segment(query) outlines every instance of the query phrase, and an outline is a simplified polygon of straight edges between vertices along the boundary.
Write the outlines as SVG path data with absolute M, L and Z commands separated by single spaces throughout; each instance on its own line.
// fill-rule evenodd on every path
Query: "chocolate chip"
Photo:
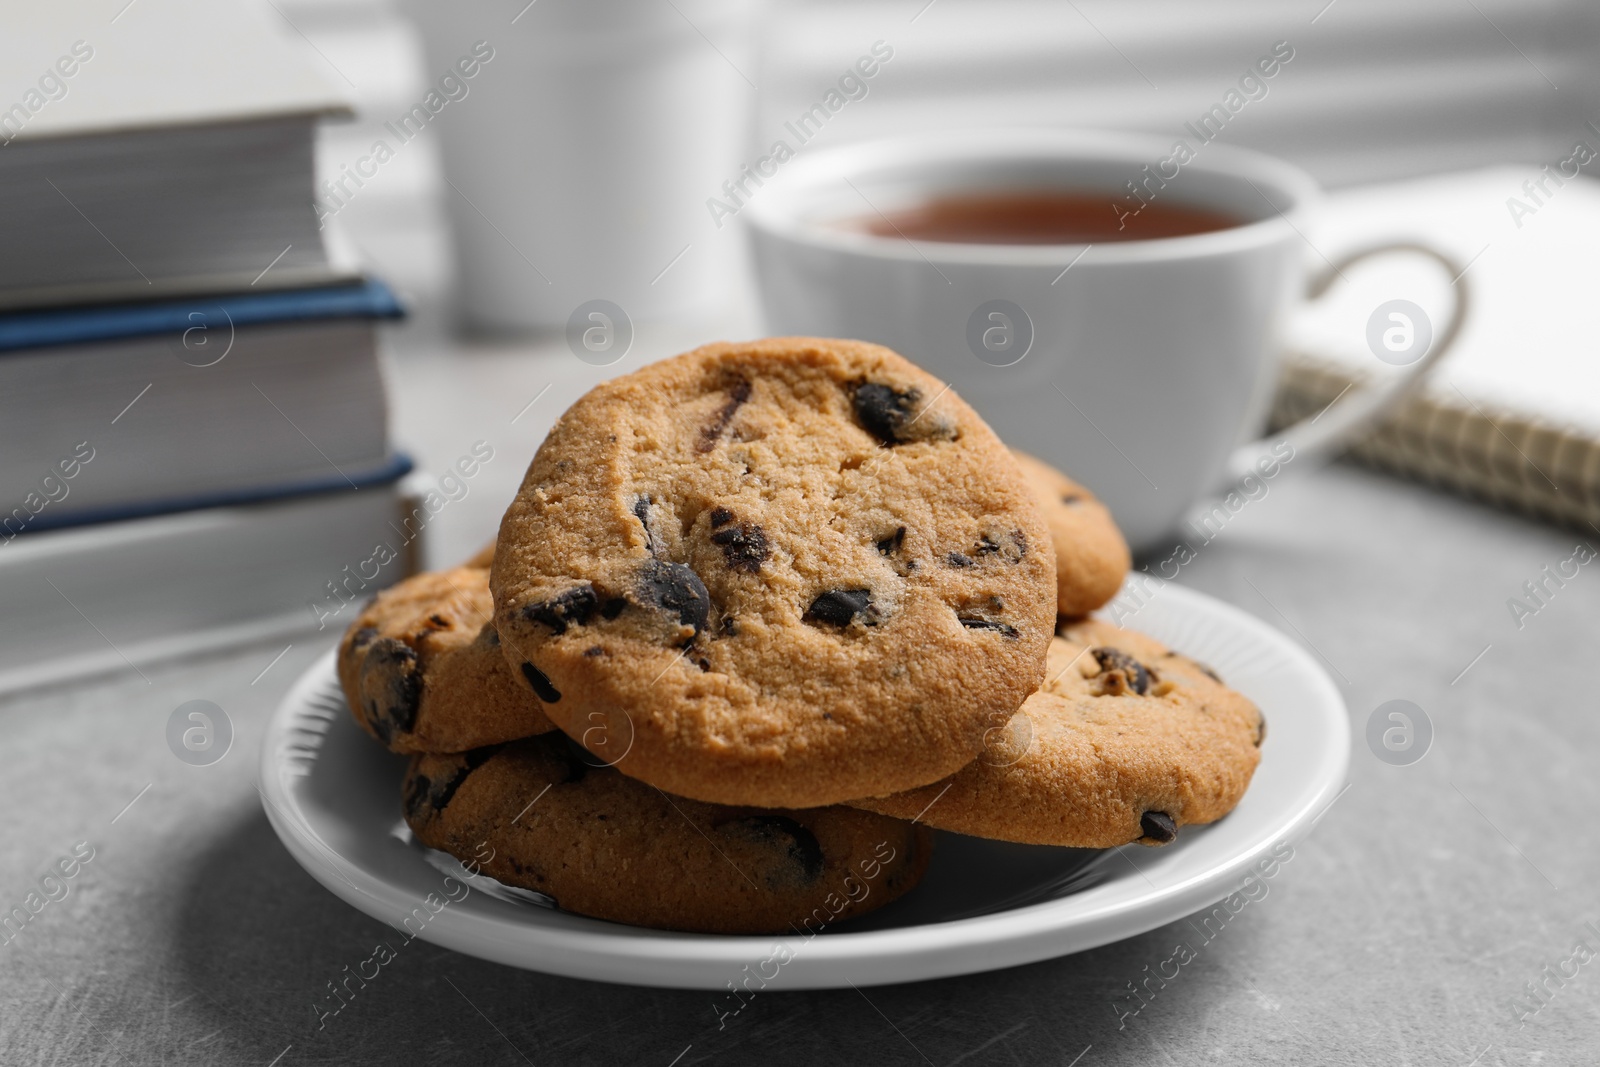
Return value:
M 633 515 L 637 518 L 644 530 L 646 537 L 647 549 L 653 556 L 660 551 L 660 543 L 651 527 L 649 513 L 650 506 L 654 502 L 649 495 L 641 495 L 635 499 L 632 509 Z
M 825 591 L 815 598 L 803 616 L 804 621 L 815 623 L 819 622 L 842 627 L 847 625 L 858 615 L 868 612 L 871 607 L 871 590 L 862 588 Z
M 557 703 L 561 698 L 561 694 L 553 685 L 545 674 L 528 661 L 521 664 L 521 670 L 525 678 L 540 700 L 546 703 Z
M 974 566 L 973 560 L 967 556 L 959 552 L 950 552 L 946 557 L 946 561 L 949 566 L 959 568 L 964 568 Z
M 503 746 L 493 745 L 468 751 L 456 757 L 460 762 L 450 769 L 448 777 L 433 780 L 418 774 L 408 788 L 404 800 L 406 810 L 415 814 L 424 802 L 436 812 L 443 811 L 471 773 L 495 754 Z
M 1071 505 L 1079 503 L 1082 499 L 1081 495 L 1077 494 L 1065 494 L 1060 498 L 1063 504 Z
M 763 529 L 757 524 L 741 524 L 720 529 L 711 535 L 711 541 L 720 546 L 730 569 L 750 573 L 758 572 L 762 563 L 770 556 L 770 550 Z
M 428 615 L 428 622 L 434 627 L 440 629 L 449 629 L 452 625 L 451 621 L 436 613 Z
M 710 596 L 700 577 L 690 568 L 682 564 L 650 559 L 642 568 L 639 592 L 644 601 L 676 617 L 681 624 L 691 626 L 696 636 L 706 628 L 710 610 Z
M 1001 555 L 1012 563 L 1020 562 L 1027 552 L 1027 537 L 1021 530 L 1013 530 L 1003 533 L 986 533 L 981 536 L 974 549 L 974 554 L 980 556 Z
M 625 598 L 618 597 L 606 600 L 600 607 L 602 617 L 608 620 L 616 619 L 628 605 Z
M 896 529 L 894 533 L 877 541 L 876 546 L 878 552 L 886 557 L 901 550 L 907 530 L 903 525 Z
M 1163 844 L 1171 843 L 1177 836 L 1177 825 L 1172 815 L 1153 811 L 1142 814 L 1140 822 L 1142 840 Z
M 852 398 L 852 404 L 857 418 L 866 430 L 887 446 L 899 443 L 899 430 L 912 417 L 912 406 L 919 393 L 915 390 L 899 392 L 886 385 L 874 383 L 863 383 L 855 388 Z
M 417 774 L 409 777 L 405 784 L 403 796 L 403 809 L 406 814 L 414 818 L 420 816 L 422 806 L 432 785 L 431 780 L 425 775 Z
M 958 615 L 958 620 L 964 628 L 986 630 L 998 632 L 1007 637 L 1014 638 L 1018 637 L 1018 632 L 1014 626 L 995 620 L 978 616 L 968 616 Z
M 1018 630 L 1012 625 L 1005 622 L 1001 616 L 1006 610 L 1006 605 L 1000 597 L 992 595 L 975 601 L 967 601 L 954 607 L 957 619 L 963 627 L 970 629 L 994 631 L 1014 640 L 1018 635 Z
M 528 621 L 542 623 L 551 629 L 557 635 L 565 633 L 570 624 L 586 625 L 598 602 L 598 597 L 592 585 L 586 584 L 568 590 L 549 600 L 526 605 L 521 610 L 522 617 Z
M 724 507 L 717 507 L 712 510 L 710 517 L 710 522 L 713 528 L 720 527 L 732 521 L 735 517 L 734 513 L 730 510 Z
M 719 832 L 736 840 L 768 849 L 778 850 L 782 862 L 777 868 L 767 870 L 765 879 L 770 887 L 775 890 L 812 885 L 820 879 L 824 871 L 824 855 L 819 842 L 813 833 L 794 819 L 783 816 L 762 815 L 735 819 L 717 826 Z
M 1142 696 L 1148 692 L 1152 674 L 1144 665 L 1123 651 L 1108 647 L 1099 647 L 1089 650 L 1101 667 L 1103 688 L 1109 695 L 1122 695 L 1129 690 Z
M 728 399 L 713 417 L 712 421 L 701 429 L 700 437 L 696 445 L 696 451 L 703 453 L 711 451 L 715 446 L 738 410 L 751 396 L 751 384 L 744 380 L 736 380 L 728 391 Z
M 552 759 L 561 766 L 563 776 L 557 784 L 567 784 L 583 780 L 591 769 L 599 769 L 607 766 L 604 761 L 564 734 L 556 731 L 546 735 L 544 743 Z
M 711 669 L 711 665 L 708 659 L 704 658 L 699 658 L 695 660 L 702 672 L 709 672 Z
M 378 631 L 372 627 L 364 627 L 359 629 L 352 635 L 350 647 L 352 651 L 360 651 L 369 645 L 378 635 Z
M 900 391 L 886 385 L 867 382 L 855 386 L 852 395 L 853 410 L 860 424 L 884 445 L 893 445 L 924 438 L 954 439 L 955 427 L 943 418 L 915 409 L 922 395 L 915 388 Z
M 601 646 L 596 645 L 588 648 L 583 652 L 583 656 L 587 658 L 594 658 L 606 655 L 605 649 Z
M 875 545 L 878 553 L 890 561 L 890 567 L 899 575 L 906 577 L 916 570 L 918 565 L 916 560 L 907 558 L 902 554 L 907 531 L 906 527 L 900 526 L 891 534 L 876 540 Z
M 1217 672 L 1208 666 L 1197 661 L 1193 661 L 1196 668 L 1216 682 L 1222 685 L 1222 680 Z
M 396 735 L 410 731 L 415 725 L 422 693 L 422 677 L 416 651 L 401 641 L 388 637 L 375 639 L 370 645 L 362 661 L 359 682 L 368 721 L 384 744 L 392 742 Z

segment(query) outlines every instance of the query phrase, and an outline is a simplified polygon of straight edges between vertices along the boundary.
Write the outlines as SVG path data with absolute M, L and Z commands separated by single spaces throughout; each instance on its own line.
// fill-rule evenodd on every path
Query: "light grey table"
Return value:
M 628 1063 L 1080 1064 L 1191 1063 L 1574 1064 L 1600 1061 L 1600 959 L 1552 978 L 1599 917 L 1600 691 L 1594 681 L 1600 618 L 1600 570 L 1587 566 L 1519 629 L 1505 603 L 1545 567 L 1569 556 L 1578 537 L 1347 466 L 1274 486 L 1201 551 L 1179 580 L 1277 624 L 1323 659 L 1351 707 L 1352 784 L 1257 901 L 1122 1028 L 1114 1004 L 1189 933 L 1183 922 L 1076 956 L 995 973 L 887 988 L 763 995 L 720 1030 L 710 994 L 592 984 L 509 969 L 415 942 L 323 1027 L 313 1005 L 389 931 L 323 890 L 289 858 L 264 819 L 255 785 L 259 738 L 274 703 L 331 638 L 263 646 L 0 700 L 0 800 L 9 815 L 0 845 L 0 907 L 23 906 L 41 876 L 76 847 L 94 853 L 0 952 L 0 1062 L 213 1064 Z M 493 439 L 498 455 L 466 499 L 439 517 L 434 560 L 466 554 L 488 532 L 549 420 L 584 382 L 526 348 L 451 349 L 426 320 L 396 338 L 397 434 L 436 470 L 481 438 Z M 1368 752 L 1363 730 L 1370 711 L 1391 697 L 1416 701 L 1436 728 L 1432 751 L 1414 766 L 1387 766 Z M 163 730 L 174 707 L 196 697 L 220 704 L 237 730 L 232 751 L 214 766 L 188 767 L 169 752 Z M 640 357 L 666 353 L 692 337 L 642 335 Z M 557 385 L 513 423 L 519 408 L 549 382 Z M 1543 980 L 1545 999 L 1529 1002 L 1527 984 Z

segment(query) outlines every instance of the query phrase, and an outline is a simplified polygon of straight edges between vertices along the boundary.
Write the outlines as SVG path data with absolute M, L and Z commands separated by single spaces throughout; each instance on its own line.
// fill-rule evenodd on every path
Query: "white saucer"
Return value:
M 312 665 L 277 709 L 268 727 L 262 753 L 261 789 L 267 816 L 292 856 L 329 890 L 372 917 L 440 945 L 512 966 L 600 981 L 726 991 L 730 983 L 771 990 L 896 983 L 992 970 L 1072 953 L 1149 931 L 1236 893 L 1256 864 L 1299 839 L 1338 795 L 1350 757 L 1347 713 L 1335 685 L 1313 658 L 1274 628 L 1222 602 L 1169 583 L 1158 591 L 1127 623 L 1210 665 L 1262 708 L 1270 725 L 1259 770 L 1237 810 L 1215 825 L 1184 828 L 1175 843 L 1155 850 L 1135 845 L 1103 852 L 1012 845 L 941 833 L 926 879 L 911 894 L 874 914 L 811 937 L 736 937 L 652 931 L 573 915 L 482 876 L 470 879 L 454 861 L 414 843 L 400 816 L 400 781 L 407 760 L 379 749 L 352 721 L 338 689 L 332 651 Z

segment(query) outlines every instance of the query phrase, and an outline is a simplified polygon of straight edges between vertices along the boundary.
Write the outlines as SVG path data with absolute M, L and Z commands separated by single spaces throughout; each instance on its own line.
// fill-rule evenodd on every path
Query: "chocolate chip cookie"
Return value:
M 501 527 L 491 578 L 504 654 L 557 724 L 628 774 L 678 795 L 718 803 L 807 808 L 936 781 L 967 763 L 1040 682 L 1056 612 L 1055 558 L 1042 517 L 1015 462 L 985 423 L 945 386 L 886 348 L 857 342 L 793 338 L 708 346 L 596 386 L 561 418 L 539 450 Z
M 1131 566 L 1130 550 L 1106 507 L 1085 488 L 1046 463 L 1026 454 L 1012 451 L 1045 517 L 1055 549 L 1059 615 L 1067 617 L 1083 616 L 1109 602 L 1119 590 Z
M 404 815 L 419 842 L 448 853 L 501 882 L 547 894 L 563 909 L 592 917 L 671 930 L 727 934 L 810 933 L 880 907 L 914 887 L 925 869 L 932 849 L 932 833 L 909 823 L 844 807 L 786 810 L 723 807 L 675 797 L 618 773 L 557 732 L 538 738 L 457 755 L 416 756 L 402 787 Z
M 415 575 L 380 593 L 347 630 L 339 648 L 338 673 L 347 701 L 361 728 L 395 752 L 455 752 L 554 730 L 535 697 L 515 678 L 500 651 L 486 569 L 463 567 Z
M 978 760 L 946 780 L 914 791 L 856 802 L 865 809 L 921 821 L 937 828 L 1014 842 L 1100 848 L 1136 841 L 1152 846 L 1172 841 L 1182 825 L 1212 822 L 1232 810 L 1246 790 L 1259 759 L 1265 721 L 1250 700 L 1225 686 L 1209 668 L 1171 651 L 1149 637 L 1094 619 L 1068 624 L 1051 646 L 1047 682 L 1004 728 L 995 732 Z

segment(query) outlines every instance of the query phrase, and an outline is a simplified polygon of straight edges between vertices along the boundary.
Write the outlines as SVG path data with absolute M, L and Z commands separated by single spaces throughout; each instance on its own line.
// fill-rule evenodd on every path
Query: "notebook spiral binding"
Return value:
M 1350 449 L 1347 454 L 1364 464 L 1565 527 L 1600 536 L 1600 438 L 1583 430 L 1479 404 L 1461 394 L 1426 386 Z M 1296 353 L 1286 357 L 1273 405 L 1270 425 L 1276 430 L 1318 413 L 1351 387 L 1363 388 L 1368 378 L 1315 356 Z

